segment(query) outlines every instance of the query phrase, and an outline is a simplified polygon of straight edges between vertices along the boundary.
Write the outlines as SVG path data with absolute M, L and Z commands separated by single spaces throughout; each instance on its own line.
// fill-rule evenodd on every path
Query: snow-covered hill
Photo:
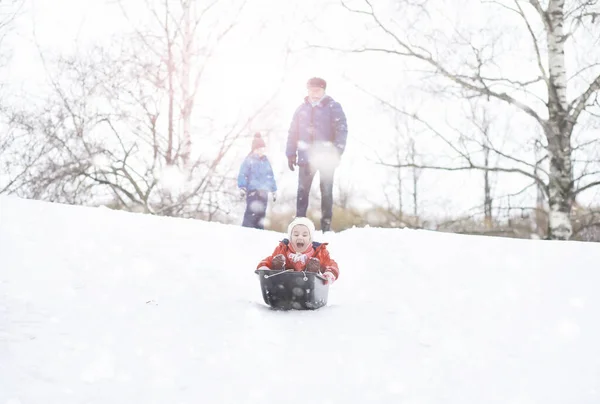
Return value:
M 341 277 L 330 289 L 329 306 L 317 311 L 275 312 L 264 306 L 254 268 L 260 259 L 271 253 L 282 234 L 233 226 L 31 201 L 0 197 L 0 404 L 100 403 L 104 404 L 263 403 L 317 403 L 596 404 L 600 402 L 600 248 L 599 244 L 505 239 L 390 229 L 352 229 L 328 236 L 330 252 L 340 265 Z

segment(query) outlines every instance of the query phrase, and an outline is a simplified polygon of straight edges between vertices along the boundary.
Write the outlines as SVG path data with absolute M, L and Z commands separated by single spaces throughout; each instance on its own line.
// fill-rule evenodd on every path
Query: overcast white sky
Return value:
M 305 96 L 305 82 L 311 76 L 322 76 L 328 81 L 328 93 L 344 107 L 348 120 L 349 132 L 347 152 L 339 170 L 339 181 L 352 182 L 357 193 L 356 203 L 364 197 L 373 200 L 381 200 L 382 189 L 390 179 L 390 175 L 366 160 L 373 156 L 369 151 L 370 146 L 384 154 L 395 137 L 394 119 L 380 109 L 374 100 L 355 88 L 357 84 L 407 107 L 422 105 L 422 110 L 437 126 L 456 115 L 457 104 L 442 98 L 424 101 L 415 95 L 422 83 L 413 82 L 404 62 L 381 55 L 363 55 L 359 58 L 321 52 L 293 54 L 284 66 L 284 50 L 287 45 L 297 48 L 303 41 L 317 38 L 322 43 L 340 43 L 350 38 L 369 39 L 375 32 L 342 9 L 337 1 L 321 0 L 248 0 L 247 9 L 236 32 L 220 48 L 203 85 L 203 94 L 209 93 L 216 107 L 215 114 L 226 114 L 253 107 L 280 86 L 278 130 L 270 136 L 269 155 L 276 169 L 280 188 L 295 189 L 297 175 L 287 170 L 284 152 L 286 131 L 293 112 Z M 110 44 L 110 36 L 127 30 L 130 26 L 116 2 L 107 0 L 28 0 L 10 42 L 13 47 L 13 58 L 9 67 L 10 88 L 16 95 L 22 90 L 32 94 L 43 94 L 47 81 L 37 46 L 46 54 L 73 52 L 76 48 L 84 49 L 92 44 Z M 482 173 L 428 173 L 423 174 L 421 187 L 422 207 L 428 213 L 458 212 L 472 207 L 483 200 Z M 538 129 L 525 117 L 509 107 L 498 111 L 498 132 L 506 131 L 508 137 L 522 137 L 519 133 Z M 527 55 L 526 49 L 514 49 L 513 43 L 522 33 L 506 32 L 499 50 L 500 57 L 513 58 L 512 73 L 522 72 L 527 65 L 519 62 Z M 456 0 L 448 10 L 455 12 L 447 17 L 447 22 L 466 18 L 462 7 L 476 2 L 472 0 Z M 488 20 L 490 24 L 502 25 L 501 20 L 482 6 L 470 9 L 469 16 Z M 499 185 L 506 190 L 516 190 L 528 182 L 516 176 L 509 176 Z M 430 135 L 421 135 L 415 139 L 420 150 L 440 148 L 435 144 L 429 144 Z M 124 0 L 132 16 L 144 0 Z M 511 149 L 517 152 L 524 152 L 518 140 Z M 410 205 L 408 192 L 404 199 Z

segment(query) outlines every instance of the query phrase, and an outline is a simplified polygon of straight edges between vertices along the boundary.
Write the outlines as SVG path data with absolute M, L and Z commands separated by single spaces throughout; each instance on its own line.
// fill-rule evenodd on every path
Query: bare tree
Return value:
M 2 112 L 3 122 L 5 129 L 0 136 L 0 159 L 2 166 L 0 180 L 0 194 L 13 194 L 25 197 L 31 196 L 31 180 L 35 175 L 35 169 L 44 156 L 54 149 L 54 145 L 40 140 L 40 136 L 35 133 L 44 123 L 38 119 L 38 128 L 34 128 L 29 123 L 33 121 L 30 116 L 25 116 L 21 113 L 16 113 L 6 106 Z
M 487 168 L 484 172 L 484 204 L 485 224 L 486 228 L 492 228 L 493 218 L 492 212 L 493 208 L 491 192 L 490 176 L 490 172 Z M 489 168 L 490 164 L 490 150 L 488 138 L 486 136 L 484 146 L 484 166 Z
M 47 168 L 40 173 L 66 172 L 71 176 L 63 178 L 74 184 L 74 177 L 86 184 L 81 190 L 94 186 L 97 193 L 110 195 L 121 208 L 171 216 L 188 216 L 210 211 L 209 219 L 218 211 L 217 198 L 227 180 L 226 173 L 222 171 L 226 157 L 238 139 L 246 133 L 251 116 L 223 130 L 215 127 L 211 128 L 206 139 L 199 139 L 199 145 L 210 148 L 210 152 L 200 153 L 189 165 L 187 170 L 174 169 L 172 156 L 179 154 L 179 149 L 171 149 L 169 141 L 170 125 L 169 115 L 162 120 L 161 97 L 146 81 L 155 79 L 146 75 L 148 68 L 144 63 L 132 63 L 128 58 L 110 59 L 101 48 L 97 52 L 89 61 L 78 57 L 61 60 L 59 65 L 62 76 L 53 80 L 57 101 L 47 118 L 58 130 L 46 132 L 49 144 L 61 144 L 62 154 L 46 156 Z M 44 199 L 64 199 L 66 194 L 45 194 Z M 265 103 L 258 110 L 269 105 Z M 38 185 L 46 182 L 38 180 Z
M 8 56 L 5 48 L 3 45 L 4 40 L 12 28 L 13 23 L 20 13 L 24 3 L 24 0 L 2 0 L 0 3 L 0 49 L 2 49 L 2 53 L 0 53 L 0 65 L 6 62 Z
M 27 166 L 26 155 L 30 145 L 19 136 L 14 130 L 12 123 L 14 117 L 8 105 L 3 99 L 3 87 L 8 80 L 4 77 L 4 72 L 0 71 L 0 194 L 16 192 L 23 184 Z M 0 70 L 7 64 L 11 57 L 11 49 L 4 45 L 6 38 L 12 30 L 15 19 L 18 17 L 25 0 L 2 0 L 0 3 Z
M 6 38 L 12 30 L 15 19 L 19 16 L 25 0 L 1 0 L 0 3 L 0 91 L 2 89 L 7 80 L 1 70 L 7 64 L 11 57 L 11 51 L 10 47 L 4 45 Z M 0 135 L 0 151 L 2 151 L 2 144 L 6 144 L 7 140 Z M 0 113 L 6 113 L 6 107 L 2 101 L 0 104 Z
M 178 0 L 174 2 L 165 0 L 146 0 L 147 11 L 153 18 L 156 28 L 143 30 L 139 28 L 135 28 L 135 38 L 142 52 L 147 52 L 155 56 L 152 68 L 156 73 L 152 83 L 158 90 L 167 92 L 168 129 L 166 157 L 168 165 L 175 164 L 179 158 L 184 168 L 189 168 L 192 151 L 192 117 L 196 99 L 206 67 L 219 44 L 236 25 L 240 14 L 246 5 L 246 0 L 214 0 L 206 4 L 189 0 Z M 131 20 L 124 2 L 120 1 L 121 8 L 126 17 Z M 179 135 L 175 129 L 178 121 L 182 121 L 182 130 Z M 227 14 L 227 18 L 219 17 Z M 136 8 L 135 13 L 140 13 Z
M 573 232 L 570 217 L 573 201 L 578 194 L 600 183 L 595 180 L 583 181 L 574 177 L 572 136 L 574 129 L 600 89 L 600 61 L 590 57 L 570 73 L 567 68 L 565 48 L 579 30 L 588 42 L 595 40 L 593 31 L 587 32 L 579 28 L 595 23 L 598 16 L 597 0 L 582 0 L 567 2 L 563 0 L 548 0 L 545 5 L 538 0 L 489 1 L 490 5 L 515 14 L 521 19 L 523 30 L 531 41 L 531 52 L 538 70 L 534 78 L 516 78 L 498 71 L 494 44 L 483 43 L 490 36 L 485 28 L 475 33 L 464 32 L 457 26 L 452 28 L 454 34 L 448 43 L 441 43 L 447 33 L 434 30 L 429 33 L 413 32 L 424 24 L 417 24 L 419 18 L 430 15 L 427 2 L 404 2 L 399 5 L 411 32 L 403 32 L 398 21 L 389 16 L 389 4 L 379 4 L 383 11 L 377 11 L 372 0 L 361 0 L 359 5 L 351 6 L 342 0 L 343 7 L 351 13 L 365 17 L 381 33 L 377 44 L 345 49 L 328 46 L 318 46 L 322 48 L 355 53 L 382 53 L 414 61 L 426 75 L 444 78 L 446 90 L 452 85 L 466 97 L 484 97 L 501 101 L 521 111 L 540 126 L 545 136 L 545 147 L 548 158 L 548 176 L 542 184 L 549 202 L 549 239 L 569 239 Z M 520 172 L 539 183 L 540 179 L 530 172 L 520 169 L 493 167 L 492 171 Z M 573 99 L 568 100 L 568 85 L 576 80 L 582 89 Z M 466 167 L 453 167 L 452 169 L 487 169 L 472 164 Z M 536 88 L 545 88 L 545 99 L 536 94 Z
M 337 189 L 338 196 L 336 204 L 341 208 L 345 210 L 349 208 L 351 205 L 352 200 L 355 195 L 355 188 L 353 180 L 345 181 L 338 180 L 336 185 Z
M 365 145 L 365 148 L 372 149 L 376 159 L 368 159 L 373 163 L 383 166 L 389 170 L 386 174 L 387 179 L 383 191 L 383 196 L 385 200 L 385 205 L 381 206 L 380 197 L 367 198 L 376 210 L 384 211 L 393 226 L 419 227 L 419 183 L 422 170 L 416 167 L 420 161 L 420 157 L 417 151 L 415 139 L 418 133 L 411 125 L 412 121 L 399 114 L 394 114 L 394 131 L 388 136 L 391 140 L 385 144 L 381 151 L 373 144 Z M 410 199 L 408 203 L 404 196 L 407 192 Z M 412 205 L 412 211 L 408 211 Z
M 199 114 L 192 114 L 211 54 L 234 25 L 236 14 L 228 14 L 232 20 L 222 18 L 222 13 L 207 17 L 210 10 L 218 1 L 200 11 L 194 2 L 180 0 L 178 10 L 173 2 L 147 3 L 151 14 L 159 24 L 160 30 L 135 29 L 134 35 L 116 39 L 110 48 L 97 47 L 71 56 L 61 56 L 55 61 L 48 61 L 40 50 L 54 94 L 47 100 L 43 111 L 33 107 L 18 123 L 16 131 L 36 138 L 38 143 L 54 147 L 44 151 L 29 172 L 28 193 L 35 198 L 72 203 L 87 203 L 110 200 L 113 205 L 119 208 L 163 215 L 214 218 L 226 210 L 223 205 L 231 179 L 231 153 L 237 141 L 245 136 L 252 121 L 266 110 L 273 98 L 269 99 L 236 121 L 221 122 L 215 119 L 199 119 Z M 192 117 L 203 124 L 193 125 Z M 192 138 L 197 149 L 192 150 Z
M 489 107 L 479 105 L 477 102 L 469 102 L 469 108 L 468 119 L 477 130 L 479 139 L 477 142 L 481 147 L 483 162 L 483 197 L 484 219 L 484 225 L 487 230 L 491 229 L 493 225 L 493 208 L 492 185 L 492 173 L 490 168 L 497 164 L 491 160 L 498 157 L 492 151 L 493 147 L 493 143 L 491 131 L 492 121 L 490 114 Z
M 387 202 L 387 211 L 391 213 L 396 221 L 403 224 L 404 216 L 404 200 L 403 196 L 404 192 L 404 171 L 403 164 L 407 158 L 407 143 L 406 139 L 408 136 L 409 128 L 406 121 L 395 115 L 394 126 L 395 124 L 395 133 L 392 139 L 391 150 L 393 157 L 389 157 L 395 162 L 396 166 L 392 168 L 392 175 L 389 176 L 390 186 L 384 188 L 384 195 Z M 379 156 L 379 162 L 383 158 Z M 404 127 L 400 127 L 403 122 Z
M 477 203 L 477 212 L 473 212 L 469 220 L 474 219 L 479 213 L 482 205 L 483 209 L 484 220 L 492 220 L 494 211 L 502 210 L 509 212 L 515 207 L 511 205 L 510 200 L 525 193 L 534 186 L 544 187 L 548 172 L 541 167 L 545 157 L 534 163 L 521 158 L 517 153 L 510 153 L 503 150 L 504 137 L 493 134 L 492 119 L 488 111 L 494 106 L 481 107 L 474 103 L 468 105 L 469 111 L 464 114 L 466 121 L 463 128 L 453 128 L 446 133 L 440 130 L 416 113 L 408 112 L 393 105 L 384 100 L 378 100 L 398 114 L 405 116 L 417 123 L 426 131 L 434 134 L 432 139 L 424 138 L 423 143 L 431 144 L 436 140 L 441 140 L 441 146 L 445 147 L 443 154 L 444 158 L 437 156 L 426 156 L 415 152 L 411 153 L 412 147 L 410 142 L 414 142 L 414 135 L 407 144 L 407 158 L 401 162 L 379 157 L 377 164 L 394 168 L 407 168 L 413 170 L 413 182 L 417 182 L 422 170 L 434 170 L 452 172 L 460 172 L 472 170 L 479 170 L 483 172 L 483 195 L 482 202 Z M 494 174 L 512 175 L 517 174 L 529 179 L 531 182 L 511 193 L 496 196 L 498 207 L 494 208 L 492 195 L 494 179 Z M 500 207 L 502 199 L 508 202 L 509 206 Z M 470 133 L 469 125 L 475 129 L 475 133 Z M 411 154 L 419 156 L 419 159 L 412 158 Z M 415 124 L 414 131 L 420 130 Z
M 418 227 L 420 226 L 419 213 L 419 198 L 418 189 L 419 181 L 421 174 L 421 170 L 418 166 L 418 155 L 416 147 L 415 141 L 412 137 L 409 141 L 409 146 L 408 163 L 412 168 L 412 188 L 413 210 L 413 215 L 416 222 L 414 226 Z

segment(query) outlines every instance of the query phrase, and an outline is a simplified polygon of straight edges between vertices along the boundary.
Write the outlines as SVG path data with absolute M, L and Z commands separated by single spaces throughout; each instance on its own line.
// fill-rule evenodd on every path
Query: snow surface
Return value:
M 316 311 L 271 312 L 263 302 L 254 268 L 259 260 L 270 253 L 283 234 L 229 225 L 38 202 L 0 197 L 0 404 L 67 403 L 172 403 L 335 403 L 580 404 L 600 402 L 600 297 L 600 245 L 589 243 L 503 239 L 395 229 L 356 228 L 327 236 L 331 253 L 340 265 L 341 277 L 330 289 L 329 306 Z

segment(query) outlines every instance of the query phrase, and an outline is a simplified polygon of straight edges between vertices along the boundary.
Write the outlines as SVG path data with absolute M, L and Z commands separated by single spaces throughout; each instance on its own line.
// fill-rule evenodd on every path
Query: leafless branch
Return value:
M 588 101 L 590 97 L 600 89 L 600 74 L 595 79 L 584 92 L 573 100 L 569 105 L 570 117 L 571 122 L 574 124 L 576 123 L 581 113 L 585 108 Z
M 475 83 L 482 83 L 481 77 L 476 75 L 467 79 L 463 78 L 456 74 L 451 72 L 432 56 L 430 52 L 420 47 L 412 45 L 398 36 L 381 21 L 375 13 L 372 5 L 369 0 L 364 0 L 368 7 L 368 11 L 354 9 L 346 6 L 342 0 L 342 3 L 350 12 L 368 16 L 384 33 L 396 43 L 401 50 L 371 47 L 364 47 L 360 49 L 342 49 L 328 46 L 316 45 L 312 45 L 309 47 L 319 48 L 348 53 L 354 53 L 371 52 L 375 53 L 380 52 L 402 56 L 408 56 L 424 62 L 435 70 L 434 71 L 459 85 L 463 88 L 481 95 L 489 96 L 506 102 L 517 107 L 525 112 L 545 127 L 546 123 L 533 108 L 521 102 L 510 95 L 503 92 L 501 93 L 491 90 L 485 83 L 478 85 Z
M 534 180 L 545 190 L 546 186 L 545 182 L 537 176 L 522 169 L 518 168 L 487 167 L 474 163 L 471 157 L 464 151 L 457 148 L 453 142 L 436 129 L 428 122 L 420 117 L 415 113 L 411 113 L 403 110 L 373 94 L 363 89 L 356 84 L 355 86 L 376 99 L 383 104 L 389 107 L 398 113 L 404 115 L 421 123 L 445 143 L 463 159 L 465 160 L 467 166 L 455 167 L 449 167 L 433 166 L 410 164 L 404 164 L 400 165 L 381 162 L 379 164 L 390 167 L 409 167 L 425 169 L 430 169 L 450 171 L 465 170 L 471 170 L 475 169 L 496 172 L 519 173 Z M 535 168 L 532 164 L 526 162 L 508 155 L 499 151 L 493 150 L 500 155 L 510 160 L 518 162 L 530 167 Z
M 381 165 L 395 168 L 400 167 L 410 167 L 422 169 L 426 169 L 444 171 L 451 171 L 449 172 L 458 171 L 477 170 L 494 172 L 515 173 L 520 174 L 532 179 L 541 186 L 546 187 L 545 183 L 540 179 L 532 174 L 519 168 L 505 167 L 486 167 L 476 164 L 470 164 L 463 166 L 451 167 L 433 165 L 413 164 L 407 163 L 399 165 L 396 164 L 380 163 Z
M 543 79 L 548 87 L 550 86 L 548 75 L 544 67 L 540 50 L 537 38 L 530 23 L 525 14 L 520 4 L 519 0 L 514 0 L 515 5 L 518 9 L 518 13 L 522 18 L 526 25 L 528 31 L 531 37 L 533 46 L 535 51 L 538 67 L 540 70 L 542 79 Z M 536 0 L 535 2 L 539 6 Z M 534 7 L 536 6 L 534 3 Z
M 580 187 L 573 192 L 575 198 L 578 194 L 579 194 L 587 190 L 597 186 L 600 185 L 600 181 L 593 181 L 581 187 Z

